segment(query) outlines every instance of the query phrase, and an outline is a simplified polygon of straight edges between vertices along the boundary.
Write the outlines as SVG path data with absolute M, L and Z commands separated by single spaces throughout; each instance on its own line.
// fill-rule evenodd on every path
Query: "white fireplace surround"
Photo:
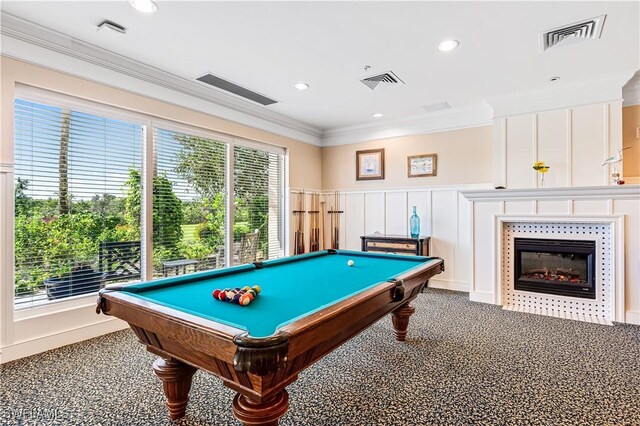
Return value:
M 501 269 L 496 272 L 495 294 L 497 298 L 496 302 L 505 309 L 609 325 L 614 321 L 624 322 L 624 256 L 622 256 L 624 244 L 623 216 L 617 215 L 595 216 L 529 216 L 495 215 L 496 267 Z M 535 237 L 549 239 L 587 240 L 596 242 L 596 300 L 515 290 L 513 280 L 514 252 L 514 239 L 520 237 Z
M 621 322 L 640 325 L 640 231 L 640 185 L 609 186 L 587 187 L 521 188 L 495 190 L 478 190 L 460 191 L 469 202 L 471 275 L 469 295 L 471 301 L 490 303 L 525 312 L 548 314 L 565 318 L 594 320 L 585 316 L 589 308 L 603 314 L 594 318 L 597 323 Z M 504 277 L 503 254 L 504 246 L 503 229 L 514 224 L 532 224 L 536 223 L 553 224 L 565 227 L 575 227 L 591 223 L 606 229 L 607 241 L 601 240 L 597 250 L 602 251 L 605 242 L 609 248 L 610 262 L 605 267 L 607 287 L 604 294 L 597 289 L 602 305 L 597 299 L 588 306 L 587 299 L 558 297 L 551 300 L 546 300 L 547 295 L 530 292 L 508 293 L 516 298 L 507 300 L 502 287 L 510 288 Z M 572 309 L 562 313 L 557 307 L 565 305 L 565 300 L 567 305 L 575 307 L 579 302 L 580 312 Z M 534 303 L 523 303 L 523 295 L 534 297 Z

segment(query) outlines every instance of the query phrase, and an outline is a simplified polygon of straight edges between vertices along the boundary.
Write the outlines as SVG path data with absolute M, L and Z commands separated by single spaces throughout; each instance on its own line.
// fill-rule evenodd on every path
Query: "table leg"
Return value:
M 277 426 L 279 420 L 287 411 L 289 407 L 289 398 L 286 390 L 282 389 L 267 400 L 261 403 L 256 402 L 244 395 L 238 393 L 233 400 L 233 413 L 236 418 L 246 426 Z
M 392 312 L 392 323 L 394 328 L 396 339 L 399 341 L 405 341 L 406 339 L 408 325 L 410 316 L 415 312 L 415 308 L 414 308 L 407 303 L 399 308 Z
M 170 418 L 174 420 L 184 416 L 189 398 L 188 396 L 192 382 L 192 378 L 197 369 L 173 358 L 166 359 L 158 358 L 153 365 L 154 371 L 158 377 L 162 380 L 165 395 L 167 399 L 167 406 L 169 410 Z

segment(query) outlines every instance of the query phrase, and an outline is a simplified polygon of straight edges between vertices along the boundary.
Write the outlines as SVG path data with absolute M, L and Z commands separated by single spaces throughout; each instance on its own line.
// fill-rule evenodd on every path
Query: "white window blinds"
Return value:
M 15 104 L 15 301 L 18 306 L 94 292 L 109 282 L 135 281 L 140 279 L 140 188 L 141 150 L 145 129 L 142 125 L 98 116 L 68 109 L 16 99 Z
M 169 276 L 216 268 L 224 266 L 225 222 L 225 187 L 227 144 L 223 142 L 198 136 L 155 128 L 155 154 L 156 167 L 153 180 L 153 242 L 154 276 Z
M 234 148 L 233 168 L 234 172 L 234 229 L 234 261 L 239 264 L 248 263 L 258 260 L 277 258 L 283 256 L 284 243 L 283 202 L 284 177 L 283 175 L 284 155 L 252 147 L 236 144 Z

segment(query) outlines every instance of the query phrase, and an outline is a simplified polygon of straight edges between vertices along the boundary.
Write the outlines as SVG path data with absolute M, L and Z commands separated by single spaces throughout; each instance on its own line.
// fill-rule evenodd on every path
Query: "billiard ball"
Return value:
M 347 265 L 350 267 L 354 266 L 355 264 L 356 263 L 352 260 L 348 260 Z

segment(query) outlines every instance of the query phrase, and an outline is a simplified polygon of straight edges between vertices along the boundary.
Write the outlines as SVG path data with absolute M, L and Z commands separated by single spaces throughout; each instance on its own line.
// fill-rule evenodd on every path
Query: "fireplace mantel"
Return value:
M 501 189 L 461 191 L 462 195 L 470 201 L 476 202 L 491 201 L 544 200 L 580 200 L 589 199 L 593 200 L 598 199 L 640 199 L 640 185 L 635 184 L 631 185 L 620 185 L 576 187 L 535 188 Z

